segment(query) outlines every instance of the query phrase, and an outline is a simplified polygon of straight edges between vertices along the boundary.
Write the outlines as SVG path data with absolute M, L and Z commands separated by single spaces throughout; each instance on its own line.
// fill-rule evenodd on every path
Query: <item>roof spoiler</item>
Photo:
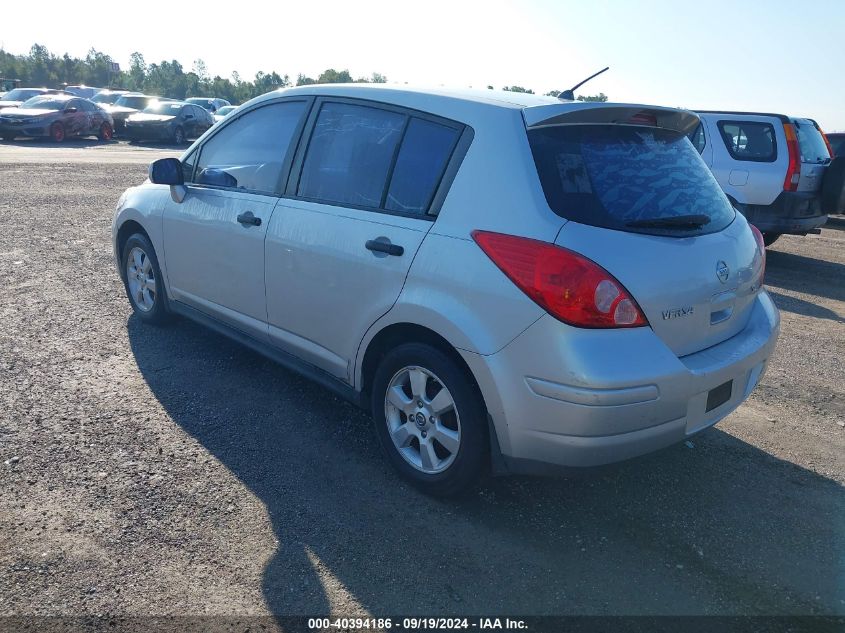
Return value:
M 523 117 L 528 128 L 534 128 L 559 125 L 598 124 L 643 125 L 645 120 L 650 120 L 653 127 L 663 128 L 688 134 L 696 128 L 699 122 L 699 116 L 691 111 L 665 107 L 634 104 L 612 104 L 596 102 L 576 102 L 572 103 L 536 106 L 523 109 Z

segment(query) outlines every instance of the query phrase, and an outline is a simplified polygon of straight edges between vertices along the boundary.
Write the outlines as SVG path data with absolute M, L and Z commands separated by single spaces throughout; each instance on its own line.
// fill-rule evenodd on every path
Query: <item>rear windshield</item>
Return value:
M 719 231 L 733 222 L 735 212 L 709 170 L 687 137 L 679 132 L 644 126 L 580 125 L 547 127 L 529 130 L 529 140 L 546 198 L 552 210 L 563 217 L 576 222 L 619 230 L 664 235 L 688 236 Z
M 207 110 L 211 108 L 213 104 L 213 99 L 197 98 L 191 98 L 186 100 L 187 102 L 200 106 Z
M 793 122 L 798 140 L 801 157 L 803 163 L 827 163 L 831 158 L 821 133 L 811 121 L 807 119 L 794 119 Z

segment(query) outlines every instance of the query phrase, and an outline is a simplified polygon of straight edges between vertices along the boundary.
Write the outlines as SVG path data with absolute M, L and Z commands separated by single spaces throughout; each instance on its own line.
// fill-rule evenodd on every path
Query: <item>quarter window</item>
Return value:
M 423 119 L 412 118 L 409 123 L 394 168 L 385 204 L 387 210 L 409 213 L 422 213 L 426 212 L 458 138 L 458 130 Z
M 407 117 L 395 112 L 370 107 L 340 103 L 324 103 L 318 116 L 303 165 L 297 196 L 333 203 L 374 208 L 381 208 L 389 174 Z
M 230 122 L 203 145 L 197 167 L 195 183 L 199 184 L 240 189 L 261 193 L 273 193 L 277 190 L 287 152 L 305 110 L 306 101 L 295 101 L 268 105 L 247 113 Z
M 740 161 L 773 162 L 777 159 L 777 153 L 774 129 L 772 125 L 768 123 L 747 121 L 743 122 L 719 121 L 718 127 L 726 147 L 733 158 Z

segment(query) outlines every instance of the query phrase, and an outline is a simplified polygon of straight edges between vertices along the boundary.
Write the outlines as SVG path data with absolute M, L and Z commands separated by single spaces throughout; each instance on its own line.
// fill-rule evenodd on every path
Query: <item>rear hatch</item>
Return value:
M 717 182 L 686 136 L 697 125 L 698 117 L 690 112 L 657 108 L 606 105 L 588 110 L 561 110 L 543 118 L 527 110 L 528 135 L 541 183 L 551 210 L 570 221 L 563 227 L 555 243 L 591 258 L 619 280 L 639 304 L 654 331 L 676 355 L 683 356 L 714 345 L 733 336 L 746 326 L 762 274 L 763 254 L 745 220 L 734 211 Z
M 796 132 L 801 160 L 801 168 L 797 191 L 810 193 L 820 191 L 826 167 L 831 162 L 831 157 L 821 131 L 814 120 L 803 118 L 793 118 L 791 121 Z

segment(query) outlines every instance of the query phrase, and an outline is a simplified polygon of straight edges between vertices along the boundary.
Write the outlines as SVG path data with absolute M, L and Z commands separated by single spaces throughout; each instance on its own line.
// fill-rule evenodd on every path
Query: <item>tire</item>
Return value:
M 845 156 L 841 156 L 833 159 L 826 169 L 822 184 L 821 195 L 822 212 L 828 214 L 841 214 L 845 213 Z
M 50 128 L 50 138 L 53 142 L 58 143 L 62 143 L 66 138 L 66 132 L 64 127 L 62 123 L 56 121 Z
M 376 434 L 388 460 L 402 477 L 427 494 L 438 496 L 454 496 L 466 491 L 478 480 L 487 463 L 488 449 L 487 414 L 480 393 L 464 369 L 445 353 L 429 345 L 418 343 L 407 343 L 396 347 L 384 356 L 374 376 L 371 400 L 372 414 Z M 438 412 L 435 407 L 447 406 Z
M 176 145 L 181 145 L 185 143 L 186 139 L 184 131 L 181 126 L 177 126 L 174 132 L 173 140 Z
M 110 141 L 113 139 L 114 133 L 112 126 L 108 123 L 104 122 L 101 126 L 98 133 L 98 139 L 101 141 Z
M 763 234 L 763 240 L 766 247 L 770 246 L 774 243 L 781 237 L 782 233 L 775 233 L 767 232 Z
M 121 263 L 126 293 L 134 312 L 143 322 L 158 325 L 165 323 L 168 319 L 167 299 L 162 276 L 154 249 L 148 238 L 142 234 L 136 233 L 130 236 L 123 248 Z

